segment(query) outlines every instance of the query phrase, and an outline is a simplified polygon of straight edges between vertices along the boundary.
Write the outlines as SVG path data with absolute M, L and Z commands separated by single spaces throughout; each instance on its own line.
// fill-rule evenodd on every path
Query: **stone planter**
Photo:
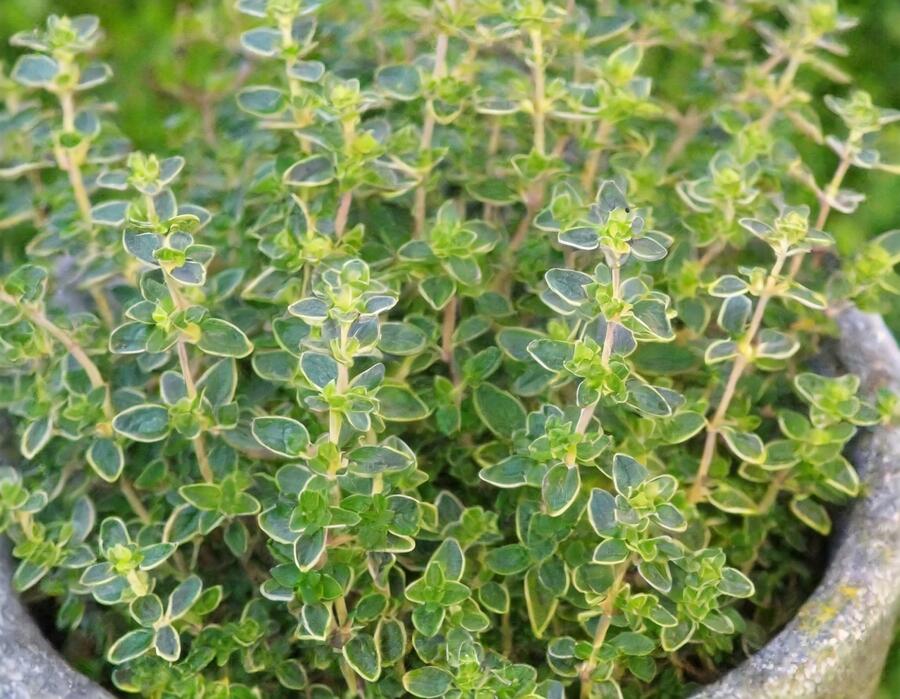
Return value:
M 858 439 L 852 457 L 864 484 L 865 495 L 856 501 L 846 514 L 833 538 L 829 565 L 820 583 L 794 619 L 758 653 L 714 684 L 694 695 L 694 699 L 864 699 L 874 693 L 894 632 L 894 625 L 900 610 L 900 427 L 877 428 Z M 900 393 L 900 350 L 882 318 L 847 309 L 837 317 L 841 332 L 837 355 L 845 369 L 860 376 L 865 394 L 884 386 Z
M 869 697 L 874 691 L 892 638 L 900 600 L 900 428 L 877 428 L 858 440 L 853 455 L 867 493 L 850 507 L 834 536 L 830 563 L 822 581 L 791 622 L 756 655 L 712 685 L 694 695 L 695 699 L 840 699 Z M 0 556 L 0 699 L 109 699 L 110 695 L 72 670 L 43 637 L 10 587 L 11 567 L 7 553 Z M 844 368 L 860 376 L 866 393 L 884 385 L 900 392 L 900 350 L 881 318 L 848 308 L 837 316 L 842 334 L 837 353 Z

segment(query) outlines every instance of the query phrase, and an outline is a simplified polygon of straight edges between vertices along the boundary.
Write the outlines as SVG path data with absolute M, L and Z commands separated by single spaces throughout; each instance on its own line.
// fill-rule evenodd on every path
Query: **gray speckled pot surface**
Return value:
M 892 636 L 900 605 L 900 428 L 877 428 L 856 443 L 853 458 L 867 490 L 851 507 L 834 536 L 830 564 L 821 583 L 786 628 L 745 663 L 693 696 L 698 699 L 862 699 L 874 693 Z M 44 638 L 10 587 L 11 565 L 5 550 L 0 558 L 0 699 L 110 699 L 110 695 L 69 668 Z M 837 317 L 842 334 L 837 353 L 845 368 L 860 376 L 867 394 L 884 385 L 900 392 L 900 349 L 881 318 L 848 308 Z

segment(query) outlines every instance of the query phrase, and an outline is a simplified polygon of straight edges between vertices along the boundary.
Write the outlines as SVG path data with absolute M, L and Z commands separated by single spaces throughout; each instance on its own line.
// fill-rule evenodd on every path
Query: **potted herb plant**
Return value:
M 900 231 L 866 232 L 840 250 L 829 230 L 837 214 L 851 221 L 865 197 L 844 184 L 854 170 L 895 171 L 877 138 L 900 114 L 875 105 L 828 56 L 844 54 L 839 35 L 854 25 L 831 1 L 632 4 L 522 0 L 323 2 L 319 0 L 239 0 L 233 7 L 211 2 L 172 29 L 180 57 L 202 55 L 203 77 L 175 61 L 158 78 L 160 89 L 184 101 L 156 155 L 135 149 L 115 127 L 113 70 L 96 59 L 102 33 L 96 16 L 51 16 L 44 27 L 11 37 L 22 53 L 1 82 L 0 402 L 8 423 L 0 481 L 0 525 L 11 550 L 0 595 L 1 696 L 105 696 L 105 690 L 156 698 L 347 697 L 843 697 L 871 690 L 885 656 L 899 604 L 898 347 L 878 314 L 896 302 Z M 67 666 L 30 622 L 23 601 L 39 616 L 78 673 Z M 803 87 L 814 73 L 839 85 L 822 103 Z M 832 169 L 823 181 L 817 164 L 825 150 Z

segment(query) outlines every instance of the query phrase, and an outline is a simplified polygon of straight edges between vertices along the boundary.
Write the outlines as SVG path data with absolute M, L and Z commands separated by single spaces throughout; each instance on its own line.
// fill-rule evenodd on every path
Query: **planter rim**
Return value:
M 693 699 L 843 699 L 849 696 L 869 697 L 877 686 L 900 607 L 900 546 L 900 427 L 877 427 L 860 439 L 852 453 L 866 493 L 852 503 L 833 536 L 830 561 L 821 582 L 784 629 L 744 663 L 693 695 Z M 109 693 L 71 668 L 44 637 L 11 587 L 12 567 L 5 538 L 0 551 L 0 679 L 0 699 L 113 699 Z M 841 332 L 836 354 L 845 368 L 860 377 L 865 394 L 883 386 L 900 392 L 900 349 L 882 318 L 848 307 L 835 316 Z
M 692 695 L 692 699 L 838 699 L 872 697 L 877 687 L 900 610 L 900 496 L 900 426 L 879 426 L 862 435 L 852 448 L 852 460 L 860 475 L 864 493 L 843 514 L 830 541 L 829 562 L 822 580 L 784 629 L 749 659 L 717 681 Z M 882 317 L 848 307 L 837 314 L 836 320 L 841 331 L 836 354 L 844 369 L 860 377 L 863 394 L 870 395 L 882 387 L 900 393 L 900 349 Z

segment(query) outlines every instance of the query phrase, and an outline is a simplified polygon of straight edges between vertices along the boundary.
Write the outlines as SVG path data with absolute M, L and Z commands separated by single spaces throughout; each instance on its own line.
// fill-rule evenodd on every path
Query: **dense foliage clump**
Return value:
M 682 696 L 756 649 L 786 620 L 815 575 L 809 542 L 831 530 L 830 508 L 860 493 L 860 480 L 842 450 L 859 428 L 896 418 L 896 395 L 862 401 L 856 376 L 818 374 L 809 361 L 834 332 L 832 316 L 848 303 L 882 311 L 900 290 L 900 230 L 862 236 L 853 256 L 838 260 L 825 230 L 832 211 L 851 216 L 865 197 L 843 185 L 850 168 L 896 170 L 877 138 L 900 112 L 875 106 L 839 67 L 840 35 L 855 24 L 829 0 L 628 3 L 525 0 L 238 0 L 235 7 L 213 3 L 184 23 L 186 57 L 194 32 L 223 45 L 182 85 L 163 83 L 203 117 L 172 116 L 180 153 L 135 152 L 116 129 L 114 104 L 94 97 L 113 71 L 95 58 L 101 34 L 96 16 L 50 17 L 43 28 L 11 37 L 22 56 L 0 79 L 0 178 L 0 400 L 19 443 L 0 470 L 0 527 L 14 544 L 16 588 L 32 600 L 52 599 L 68 651 L 81 669 L 121 692 L 151 697 L 633 697 Z M 834 175 L 820 183 L 801 155 L 818 145 L 833 152 Z M 821 104 L 803 89 L 804 77 L 817 72 L 839 85 Z

